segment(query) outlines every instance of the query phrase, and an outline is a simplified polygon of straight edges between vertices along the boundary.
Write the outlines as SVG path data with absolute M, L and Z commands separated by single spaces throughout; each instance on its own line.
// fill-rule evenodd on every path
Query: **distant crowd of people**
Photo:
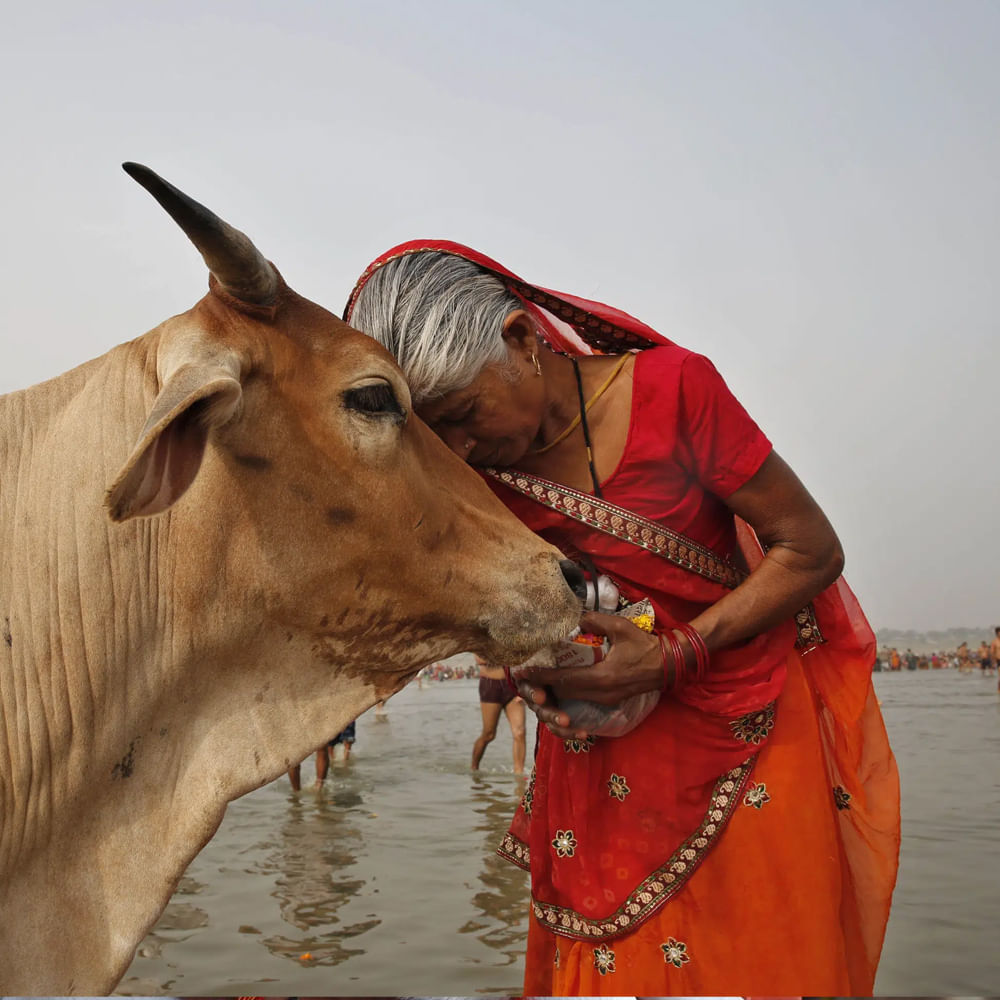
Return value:
M 456 679 L 471 679 L 479 676 L 479 669 L 476 662 L 465 666 L 447 662 L 436 662 L 421 670 L 417 678 L 419 686 L 424 681 L 442 681 Z
M 955 669 L 964 673 L 971 673 L 978 670 L 983 674 L 992 673 L 1000 668 L 1000 627 L 996 627 L 993 642 L 987 643 L 984 639 L 977 648 L 964 641 L 954 650 L 915 653 L 912 649 L 900 650 L 895 647 L 887 647 L 879 650 L 874 667 L 876 671 L 922 670 L 931 669 Z

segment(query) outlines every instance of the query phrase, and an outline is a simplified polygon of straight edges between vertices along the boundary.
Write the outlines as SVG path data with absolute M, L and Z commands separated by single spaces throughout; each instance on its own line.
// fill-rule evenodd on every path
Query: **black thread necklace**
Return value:
M 594 462 L 591 440 L 587 418 L 586 407 L 581 375 L 577 359 L 571 358 L 575 375 L 579 402 L 582 429 L 586 447 L 588 463 L 594 490 L 594 495 L 599 498 L 603 497 Z

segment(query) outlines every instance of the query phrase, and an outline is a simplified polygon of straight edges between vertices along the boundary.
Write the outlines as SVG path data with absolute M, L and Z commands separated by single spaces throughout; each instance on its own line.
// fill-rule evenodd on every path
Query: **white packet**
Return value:
M 584 700 L 570 699 L 559 702 L 558 707 L 570 717 L 570 728 L 585 730 L 590 734 L 608 737 L 621 736 L 638 726 L 650 713 L 659 701 L 660 691 L 653 691 L 630 697 L 616 706 L 607 706 Z M 516 680 L 520 672 L 529 667 L 541 667 L 555 669 L 590 666 L 604 659 L 610 650 L 610 642 L 604 637 L 595 637 L 591 643 L 578 635 L 562 641 L 536 655 L 530 660 L 512 669 L 512 676 Z M 614 613 L 619 616 L 628 618 L 645 631 L 652 631 L 655 617 L 651 602 L 645 598 Z

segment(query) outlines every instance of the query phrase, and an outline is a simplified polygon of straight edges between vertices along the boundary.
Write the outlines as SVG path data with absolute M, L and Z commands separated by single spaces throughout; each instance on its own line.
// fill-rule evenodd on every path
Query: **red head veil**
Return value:
M 367 267 L 355 285 L 344 311 L 344 320 L 349 323 L 358 294 L 372 275 L 385 264 L 402 256 L 427 251 L 449 253 L 467 260 L 495 276 L 518 298 L 535 321 L 539 331 L 550 348 L 558 353 L 576 356 L 595 353 L 620 354 L 626 351 L 671 344 L 671 342 L 637 319 L 608 305 L 529 284 L 487 256 L 455 242 L 440 240 L 415 240 L 398 245 L 380 256 Z

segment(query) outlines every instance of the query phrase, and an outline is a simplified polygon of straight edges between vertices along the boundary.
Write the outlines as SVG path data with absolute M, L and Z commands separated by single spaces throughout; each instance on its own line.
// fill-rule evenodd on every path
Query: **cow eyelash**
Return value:
M 391 386 L 385 382 L 379 382 L 359 386 L 346 390 L 343 395 L 344 406 L 368 416 L 379 417 L 390 417 L 397 422 L 402 422 L 406 415 Z

